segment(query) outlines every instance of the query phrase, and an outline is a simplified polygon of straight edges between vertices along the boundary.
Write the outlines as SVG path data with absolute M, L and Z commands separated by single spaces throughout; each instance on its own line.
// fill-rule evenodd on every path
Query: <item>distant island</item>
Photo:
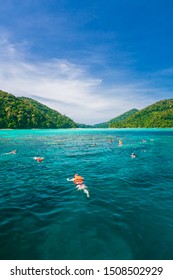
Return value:
M 0 90 L 0 129 L 21 129 L 44 128 L 111 128 L 169 128 L 173 127 L 173 99 L 162 100 L 151 105 L 141 110 L 136 109 L 132 109 L 106 122 L 101 123 L 93 125 L 82 124 L 76 123 L 68 117 L 30 98 L 22 97 L 16 97 L 9 93 Z

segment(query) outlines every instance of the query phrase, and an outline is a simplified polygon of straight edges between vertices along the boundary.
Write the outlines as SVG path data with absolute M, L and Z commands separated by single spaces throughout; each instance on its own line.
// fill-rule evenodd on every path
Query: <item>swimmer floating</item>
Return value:
M 45 159 L 42 157 L 34 157 L 33 159 L 37 161 L 37 162 L 41 162 Z
M 83 190 L 84 192 L 85 194 L 86 192 L 87 197 L 89 197 L 89 193 L 88 188 L 84 183 L 84 178 L 77 174 L 76 173 L 72 179 L 67 178 L 67 181 L 73 181 L 76 186 L 76 189 L 79 190 Z
M 136 158 L 136 154 L 134 152 L 131 154 L 131 158 Z

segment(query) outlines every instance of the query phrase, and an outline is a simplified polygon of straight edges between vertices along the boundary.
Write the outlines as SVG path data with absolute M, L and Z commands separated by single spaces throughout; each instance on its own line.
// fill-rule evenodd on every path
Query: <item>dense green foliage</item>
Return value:
M 169 99 L 167 100 L 163 100 L 149 106 L 137 112 L 131 116 L 130 116 L 126 119 L 120 122 L 115 122 L 111 124 L 111 127 L 122 128 L 127 128 L 125 127 L 133 128 L 137 128 L 141 127 L 146 128 L 152 127 L 150 128 L 160 128 L 173 127 L 173 99 Z
M 95 128 L 107 128 L 111 127 L 112 124 L 116 122 L 116 123 L 119 122 L 120 122 L 124 120 L 138 111 L 137 109 L 132 109 L 114 118 L 107 122 L 102 123 L 94 125 Z
M 16 97 L 11 94 L 5 92 L 0 90 L 0 128 L 26 129 L 31 128 L 74 128 L 78 126 L 71 119 L 66 116 L 62 115 L 58 112 L 49 108 L 46 106 L 32 99 L 23 97 Z

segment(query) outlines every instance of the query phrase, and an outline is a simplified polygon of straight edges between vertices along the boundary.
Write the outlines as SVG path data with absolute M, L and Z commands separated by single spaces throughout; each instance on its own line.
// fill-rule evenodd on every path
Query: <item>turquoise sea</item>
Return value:
M 71 129 L 67 130 L 0 130 L 0 137 L 0 259 L 20 259 L 24 260 L 37 259 L 85 260 L 130 259 L 140 260 L 147 259 L 173 259 L 173 129 L 91 129 Z M 85 182 L 89 189 L 90 195 L 89 199 L 82 191 L 77 191 L 73 182 L 68 182 L 66 178 L 72 178 L 75 172 L 85 178 Z M 36 156 L 44 157 L 44 161 L 39 163 L 32 158 Z M 16 149 L 17 155 L 5 154 Z M 132 160 L 131 155 L 133 151 L 138 156 Z M 118 145 L 119 140 L 123 140 L 123 146 Z

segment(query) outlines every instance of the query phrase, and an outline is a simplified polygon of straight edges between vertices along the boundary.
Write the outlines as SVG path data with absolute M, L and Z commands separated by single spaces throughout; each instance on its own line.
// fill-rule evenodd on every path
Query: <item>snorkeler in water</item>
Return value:
M 34 157 L 33 159 L 37 161 L 37 162 L 41 162 L 45 159 L 42 157 Z
M 122 146 L 123 143 L 122 140 L 119 140 L 119 146 Z
M 85 194 L 86 192 L 87 197 L 89 197 L 89 193 L 88 188 L 84 183 L 84 178 L 81 176 L 77 174 L 76 173 L 72 179 L 67 178 L 67 181 L 73 181 L 76 186 L 76 189 L 79 190 L 83 190 L 84 192 Z
M 131 158 L 136 158 L 136 154 L 134 152 L 131 154 Z
M 8 153 L 9 154 L 16 154 L 17 152 L 18 151 L 14 150 Z
M 2 155 L 15 154 L 17 153 L 17 150 L 13 150 L 13 151 L 6 153 L 0 154 Z

